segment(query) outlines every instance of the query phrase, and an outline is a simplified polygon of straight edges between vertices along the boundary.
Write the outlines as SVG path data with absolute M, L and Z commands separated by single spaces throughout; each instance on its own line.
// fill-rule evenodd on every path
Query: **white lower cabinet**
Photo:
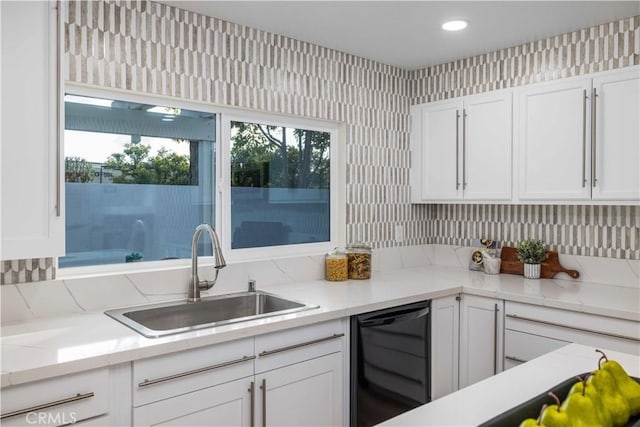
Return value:
M 467 295 L 462 295 L 460 310 L 460 352 L 459 387 L 462 388 L 494 375 L 503 370 L 503 311 L 504 301 L 496 299 Z
M 455 295 L 431 300 L 431 399 L 434 400 L 458 390 L 459 339 L 459 317 L 460 295 Z
M 10 387 L 2 388 L 2 410 L 0 423 L 4 426 L 12 426 L 37 425 L 50 426 L 79 423 L 87 419 L 88 426 L 98 417 L 106 422 L 102 425 L 108 425 L 108 403 L 109 373 L 107 367 L 90 371 L 58 377 Z
M 575 343 L 633 354 L 640 355 L 640 322 L 532 305 L 513 302 L 505 302 L 505 346 L 504 359 L 505 367 L 509 368 L 525 362 L 561 347 L 569 343 Z M 598 358 L 594 354 L 594 362 Z
M 256 363 L 256 425 L 269 426 L 343 426 L 344 414 L 343 408 L 344 396 L 344 386 L 343 351 L 346 344 L 345 335 L 345 324 L 338 320 L 255 337 Z
M 257 375 L 255 379 L 259 397 L 257 399 L 257 425 L 278 426 L 339 426 L 343 424 L 342 419 L 342 379 L 343 375 L 342 364 L 342 357 L 340 353 L 335 353 L 325 356 L 270 371 Z
M 252 403 L 251 386 L 253 378 L 245 378 L 214 386 L 145 405 L 134 409 L 134 426 L 251 426 Z
M 162 425 L 183 426 L 203 425 L 212 426 L 272 426 L 343 425 L 343 353 L 345 329 L 341 321 L 337 320 L 181 352 L 133 362 L 133 425 L 140 426 Z

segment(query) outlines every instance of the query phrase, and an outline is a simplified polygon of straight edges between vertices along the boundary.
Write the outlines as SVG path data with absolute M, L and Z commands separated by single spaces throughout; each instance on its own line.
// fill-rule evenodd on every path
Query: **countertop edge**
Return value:
M 142 346 L 122 350 L 110 351 L 100 354 L 20 369 L 7 369 L 3 365 L 0 375 L 0 388 L 2 388 L 103 367 L 113 366 L 142 359 L 230 341 L 343 318 L 362 313 L 415 302 L 422 300 L 440 298 L 461 293 L 571 311 L 617 318 L 631 321 L 640 322 L 640 313 L 613 307 L 599 306 L 584 303 L 577 299 L 550 298 L 544 295 L 532 295 L 510 292 L 501 286 L 479 287 L 473 283 L 476 279 L 474 275 L 468 277 L 463 269 L 453 268 L 446 273 L 463 274 L 460 278 L 445 278 L 437 287 L 413 289 L 410 285 L 416 281 L 414 277 L 400 280 L 409 287 L 386 299 L 352 303 L 336 308 L 311 310 L 289 315 L 275 316 L 266 321 L 251 321 L 232 328 L 214 328 L 176 335 L 167 340 L 160 338 L 147 339 Z M 389 272 L 376 285 L 380 290 L 389 285 L 394 272 Z M 118 323 L 114 328 L 123 328 L 121 337 L 133 336 L 141 340 L 137 333 Z M 318 281 L 312 291 L 325 288 L 328 282 Z M 292 287 L 267 289 L 275 294 Z M 572 286 L 573 282 L 567 281 L 557 282 L 562 286 Z M 96 316 L 102 312 L 80 314 L 75 316 Z M 304 283 L 293 289 L 299 291 L 309 284 Z M 410 274 L 424 274 L 423 270 L 415 270 Z M 403 286 L 395 282 L 392 286 Z M 21 345 L 8 344 L 17 348 Z M 514 279 L 503 279 L 507 282 Z

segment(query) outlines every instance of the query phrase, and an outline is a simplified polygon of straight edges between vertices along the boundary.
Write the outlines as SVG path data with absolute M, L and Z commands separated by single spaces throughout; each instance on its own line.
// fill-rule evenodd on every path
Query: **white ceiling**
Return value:
M 196 12 L 320 45 L 407 69 L 416 69 L 525 43 L 626 17 L 640 15 L 640 2 L 636 1 L 268 1 L 161 0 L 161 2 Z M 455 33 L 446 32 L 440 29 L 442 22 L 455 18 L 468 20 L 469 26 L 465 30 Z

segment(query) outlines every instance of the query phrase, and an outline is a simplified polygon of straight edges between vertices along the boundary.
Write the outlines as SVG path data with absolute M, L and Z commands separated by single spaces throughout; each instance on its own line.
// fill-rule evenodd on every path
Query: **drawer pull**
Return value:
M 505 359 L 513 361 L 520 363 L 525 363 L 528 361 L 512 356 L 505 356 Z
M 273 350 L 268 350 L 261 352 L 258 356 L 262 357 L 298 348 L 322 342 L 339 338 L 343 337 L 346 334 L 341 333 L 339 334 L 334 334 L 330 336 L 309 341 L 285 347 L 280 348 Z
M 494 375 L 497 374 L 497 370 L 498 348 L 498 316 L 499 308 L 497 302 L 494 306 L 494 362 L 493 370 L 494 368 Z
M 591 329 L 574 327 L 552 322 L 525 317 L 513 314 L 506 314 L 506 317 L 509 318 L 548 325 L 578 331 L 596 334 L 610 337 L 628 340 L 636 342 L 640 342 L 640 339 L 623 335 L 608 333 L 595 330 Z
M 23 415 L 33 412 L 37 412 L 46 409 L 75 402 L 93 397 L 96 395 L 92 392 L 87 393 L 83 394 L 78 393 L 77 395 L 67 398 L 43 404 L 34 406 L 24 409 L 4 413 L 0 415 L 0 419 L 5 419 L 16 416 Z
M 251 427 L 255 427 L 255 383 L 253 380 L 250 384 L 250 388 L 248 390 L 250 394 L 250 425 Z
M 159 378 L 151 380 L 146 379 L 142 382 L 137 385 L 141 388 L 149 386 L 168 381 L 179 379 L 188 376 L 212 370 L 236 364 L 255 359 L 257 356 L 243 356 L 242 358 L 226 362 L 197 369 L 181 373 Z

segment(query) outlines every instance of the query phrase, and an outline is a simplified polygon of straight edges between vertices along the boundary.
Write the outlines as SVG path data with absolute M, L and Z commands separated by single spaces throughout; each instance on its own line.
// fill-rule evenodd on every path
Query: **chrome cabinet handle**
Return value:
M 458 179 L 459 175 L 458 165 L 459 161 L 459 123 L 460 115 L 459 110 L 456 110 L 456 155 L 455 168 L 456 174 L 455 178 L 456 184 L 456 190 L 458 190 L 460 186 L 460 183 Z
M 497 302 L 495 305 L 494 303 L 494 375 L 497 374 L 497 365 L 498 345 L 498 314 L 499 310 Z
M 334 334 L 330 336 L 308 341 L 301 343 L 272 350 L 266 350 L 261 352 L 258 356 L 261 357 L 270 355 L 302 347 L 322 342 L 339 338 L 343 337 L 346 334 L 341 333 L 339 334 Z
M 592 95 L 591 128 L 591 152 L 592 186 L 596 187 L 597 183 L 596 162 L 596 140 L 597 142 L 596 129 L 597 129 L 596 124 L 597 115 L 596 108 L 597 103 L 596 100 L 598 96 L 597 93 L 596 88 L 593 88 Z
M 528 361 L 512 356 L 507 356 L 509 355 L 505 356 L 505 359 L 513 361 L 520 363 L 525 363 Z
M 586 179 L 586 113 L 587 101 L 588 97 L 586 88 L 583 91 L 583 141 L 582 148 L 582 187 L 585 188 L 587 180 Z
M 146 379 L 142 382 L 137 385 L 141 388 L 149 386 L 168 381 L 179 379 L 188 376 L 212 370 L 236 364 L 245 362 L 256 358 L 256 356 L 243 356 L 242 358 L 218 364 L 196 369 L 177 374 L 172 375 L 159 378 L 151 380 Z
M 266 379 L 262 378 L 262 383 L 260 387 L 262 391 L 262 399 L 263 403 L 262 408 L 262 427 L 266 427 L 267 423 L 266 420 L 267 414 L 266 403 L 266 395 L 267 391 L 266 384 Z
M 56 36 L 55 40 L 56 46 L 56 58 L 55 62 L 56 70 L 55 74 L 56 82 L 56 139 L 56 201 L 55 205 L 56 213 L 56 217 L 60 217 L 61 213 L 61 157 L 62 153 L 60 133 L 61 135 L 61 128 L 60 124 L 61 120 L 61 110 L 60 106 L 62 95 L 61 79 L 62 79 L 60 67 L 61 62 L 60 58 L 61 54 L 62 32 L 61 23 L 61 2 L 58 0 L 56 3 Z
M 253 380 L 250 384 L 250 388 L 248 390 L 250 394 L 250 426 L 253 427 L 255 426 L 255 383 Z
M 6 419 L 12 417 L 23 415 L 33 412 L 36 412 L 58 406 L 67 404 L 86 399 L 96 396 L 92 391 L 88 393 L 82 394 L 79 393 L 74 396 L 67 398 L 43 404 L 34 406 L 27 408 L 10 412 L 4 413 L 0 415 L 0 420 Z
M 463 126 L 462 135 L 462 182 L 463 190 L 466 189 L 467 184 L 466 179 L 466 126 L 467 116 L 466 109 L 463 109 L 462 128 Z
M 640 338 L 636 338 L 623 335 L 608 333 L 586 328 L 579 328 L 565 325 L 558 323 L 525 317 L 513 314 L 506 314 L 507 319 L 508 318 L 531 322 L 543 324 L 556 327 L 559 327 L 572 330 L 590 333 L 616 338 L 628 340 L 636 342 L 640 342 Z

